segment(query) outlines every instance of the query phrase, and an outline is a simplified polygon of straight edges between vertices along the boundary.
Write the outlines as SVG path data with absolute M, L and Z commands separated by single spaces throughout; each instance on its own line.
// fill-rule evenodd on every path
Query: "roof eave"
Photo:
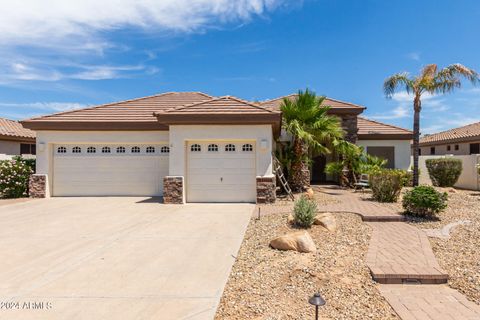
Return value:
M 117 121 L 113 122 L 97 121 L 37 121 L 23 121 L 21 122 L 24 127 L 29 129 L 39 131 L 43 130 L 62 131 L 145 131 L 168 130 L 168 126 L 163 125 L 155 121 Z
M 480 141 L 480 135 L 476 135 L 478 136 L 464 137 L 463 137 L 448 139 L 438 141 L 422 142 L 419 143 L 419 146 L 423 147 L 426 146 L 440 145 L 456 143 L 465 143 L 469 142 Z
M 0 134 L 0 140 L 6 141 L 5 140 L 9 141 L 24 142 L 35 142 L 36 138 L 34 137 L 30 137 L 16 136 L 10 135 Z
M 386 134 L 376 133 L 374 134 L 358 134 L 358 140 L 412 140 L 413 138 L 413 134 Z

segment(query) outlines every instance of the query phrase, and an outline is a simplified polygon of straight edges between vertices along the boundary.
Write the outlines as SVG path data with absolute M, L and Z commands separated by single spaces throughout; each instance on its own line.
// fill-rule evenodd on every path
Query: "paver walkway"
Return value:
M 402 320 L 418 320 L 422 319 L 435 320 L 476 320 L 480 319 L 480 306 L 468 300 L 461 294 L 445 285 L 379 285 L 380 291 Z
M 363 221 L 404 221 L 404 217 L 398 212 L 379 203 L 372 201 L 362 199 L 348 190 L 344 190 L 336 186 L 313 186 L 312 188 L 317 192 L 325 193 L 336 197 L 339 202 L 322 206 L 318 209 L 321 211 L 338 212 L 348 212 L 355 213 L 361 216 Z
M 448 276 L 439 265 L 435 257 L 426 234 L 417 228 L 402 222 L 390 222 L 388 223 L 376 222 L 367 223 L 372 227 L 373 231 L 366 259 L 367 264 L 371 271 L 373 279 L 380 283 L 402 283 L 406 281 L 417 281 L 423 283 L 444 283 L 448 281 Z

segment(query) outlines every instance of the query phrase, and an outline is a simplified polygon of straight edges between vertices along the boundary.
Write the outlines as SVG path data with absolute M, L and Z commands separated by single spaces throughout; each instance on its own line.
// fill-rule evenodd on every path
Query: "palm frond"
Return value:
M 387 97 L 387 98 L 391 98 L 394 94 L 399 88 L 403 88 L 405 90 L 409 93 L 414 90 L 413 89 L 413 84 L 414 86 L 413 80 L 409 77 L 408 73 L 404 72 L 405 73 L 399 73 L 391 76 L 386 79 L 383 86 L 384 92 Z

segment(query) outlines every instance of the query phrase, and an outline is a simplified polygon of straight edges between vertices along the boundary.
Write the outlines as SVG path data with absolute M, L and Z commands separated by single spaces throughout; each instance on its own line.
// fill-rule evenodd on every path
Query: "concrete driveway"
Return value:
M 54 198 L 0 206 L 0 319 L 123 319 L 212 319 L 239 248 L 254 207 L 250 204 L 208 204 L 164 205 L 146 198 Z

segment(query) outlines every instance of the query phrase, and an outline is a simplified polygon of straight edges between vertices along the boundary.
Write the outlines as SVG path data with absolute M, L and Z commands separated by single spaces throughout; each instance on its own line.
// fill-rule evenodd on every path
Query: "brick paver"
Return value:
M 418 281 L 422 283 L 442 283 L 447 282 L 448 276 L 439 265 L 434 255 L 427 237 L 425 233 L 411 225 L 401 222 L 391 222 L 387 223 L 377 222 L 368 222 L 373 230 L 366 259 L 367 264 L 371 271 L 373 279 L 381 283 L 401 283 L 404 281 Z
M 398 212 L 379 203 L 372 201 L 362 199 L 348 190 L 344 190 L 336 186 L 314 186 L 314 191 L 325 193 L 336 197 L 340 202 L 321 206 L 318 209 L 323 212 L 348 212 L 355 213 L 361 216 L 363 221 L 403 221 L 404 217 Z
M 379 290 L 402 320 L 421 320 L 425 319 L 430 320 L 476 320 L 480 319 L 480 306 L 468 300 L 456 290 L 452 289 L 445 285 L 379 285 Z

